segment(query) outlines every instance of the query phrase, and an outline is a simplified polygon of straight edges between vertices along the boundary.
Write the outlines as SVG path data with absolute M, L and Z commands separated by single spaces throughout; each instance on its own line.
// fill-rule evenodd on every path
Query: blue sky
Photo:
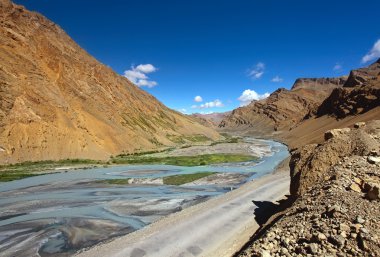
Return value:
M 218 112 L 230 110 L 255 99 L 260 98 L 280 87 L 290 88 L 297 77 L 324 77 L 345 75 L 351 69 L 363 66 L 380 56 L 380 32 L 379 19 L 380 1 L 376 0 L 349 1 L 261 0 L 219 0 L 163 1 L 153 0 L 135 1 L 109 0 L 105 1 L 83 0 L 15 0 L 16 3 L 24 5 L 29 9 L 40 12 L 58 24 L 81 46 L 103 63 L 111 67 L 120 74 L 124 74 L 128 69 L 127 75 L 144 89 L 152 94 L 169 107 L 179 110 L 185 108 L 187 113 L 198 112 Z M 201 96 L 200 102 L 194 100 L 195 96 Z M 362 62 L 364 55 L 367 63 Z

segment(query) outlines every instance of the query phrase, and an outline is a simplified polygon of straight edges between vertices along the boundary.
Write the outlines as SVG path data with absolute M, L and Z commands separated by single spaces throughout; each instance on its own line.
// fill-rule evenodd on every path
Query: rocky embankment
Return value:
M 325 142 L 319 145 L 308 145 L 292 153 L 291 164 L 291 192 L 295 200 L 291 207 L 281 213 L 277 213 L 277 221 L 266 225 L 261 229 L 248 247 L 239 256 L 380 256 L 380 125 L 380 121 L 373 121 L 368 123 L 357 123 L 354 128 L 337 129 L 326 132 L 325 137 Z

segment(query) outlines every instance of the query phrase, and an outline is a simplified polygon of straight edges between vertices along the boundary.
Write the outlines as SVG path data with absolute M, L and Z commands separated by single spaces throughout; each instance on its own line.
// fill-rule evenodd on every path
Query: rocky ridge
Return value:
M 271 225 L 264 226 L 261 232 L 263 236 L 256 238 L 239 256 L 380 256 L 380 126 L 380 121 L 373 121 L 368 123 L 357 123 L 353 129 L 348 128 L 329 131 L 325 134 L 325 142 L 320 145 L 307 145 L 292 155 L 291 164 L 291 181 L 292 193 L 296 200 L 288 209 L 278 215 L 278 221 Z
M 351 71 L 349 76 L 343 87 L 334 89 L 329 97 L 321 104 L 316 113 L 317 116 L 329 115 L 341 119 L 353 115 L 360 115 L 376 107 L 380 106 L 380 59 L 368 67 Z
M 201 125 L 194 119 L 181 114 L 166 107 L 151 95 L 134 85 L 126 78 L 117 74 L 113 70 L 99 62 L 74 42 L 59 26 L 37 13 L 28 11 L 24 7 L 14 4 L 7 0 L 0 0 L 0 155 L 0 164 L 26 161 L 49 160 L 72 158 L 106 159 L 111 155 L 154 149 L 177 144 L 170 139 L 188 135 L 202 135 L 214 140 L 220 137 L 214 130 Z
M 258 132 L 259 131 L 269 134 L 274 131 L 288 130 L 303 120 L 307 114 L 318 107 L 330 94 L 336 88 L 342 87 L 347 77 L 341 77 L 339 78 L 304 78 L 296 80 L 291 90 L 281 88 L 272 93 L 268 98 L 258 101 L 252 101 L 249 105 L 235 109 L 231 114 L 221 121 L 219 127 L 226 130 L 241 129 Z

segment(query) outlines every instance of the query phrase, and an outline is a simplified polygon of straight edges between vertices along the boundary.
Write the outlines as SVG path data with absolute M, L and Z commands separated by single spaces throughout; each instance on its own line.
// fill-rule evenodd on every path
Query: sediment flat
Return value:
M 216 257 L 231 256 L 243 246 L 259 226 L 255 219 L 254 213 L 256 208 L 252 201 L 265 201 L 274 202 L 284 197 L 288 192 L 290 179 L 288 171 L 280 171 L 247 183 L 237 189 L 203 203 L 188 208 L 180 212 L 172 214 L 136 232 L 117 238 L 110 242 L 97 245 L 85 251 L 78 253 L 78 257 L 101 257 L 106 256 L 110 257 L 129 256 L 133 257 L 154 256 L 160 257 L 179 256 L 183 257 L 190 256 L 205 256 Z

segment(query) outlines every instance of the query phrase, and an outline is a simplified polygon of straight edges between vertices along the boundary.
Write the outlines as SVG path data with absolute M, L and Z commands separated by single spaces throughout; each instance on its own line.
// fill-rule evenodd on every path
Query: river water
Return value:
M 252 152 L 262 156 L 258 162 L 230 163 L 197 167 L 184 167 L 161 165 L 116 166 L 86 170 L 78 170 L 34 177 L 0 184 L 0 256 L 69 256 L 79 250 L 137 230 L 169 214 L 227 192 L 247 181 L 251 180 L 272 172 L 279 163 L 289 156 L 286 145 L 273 141 L 245 138 L 246 143 L 251 143 Z M 180 174 L 189 174 L 203 171 L 235 174 L 243 179 L 236 183 L 228 183 L 174 186 L 145 184 L 113 185 L 95 182 L 99 180 L 121 178 L 146 178 L 151 179 Z

